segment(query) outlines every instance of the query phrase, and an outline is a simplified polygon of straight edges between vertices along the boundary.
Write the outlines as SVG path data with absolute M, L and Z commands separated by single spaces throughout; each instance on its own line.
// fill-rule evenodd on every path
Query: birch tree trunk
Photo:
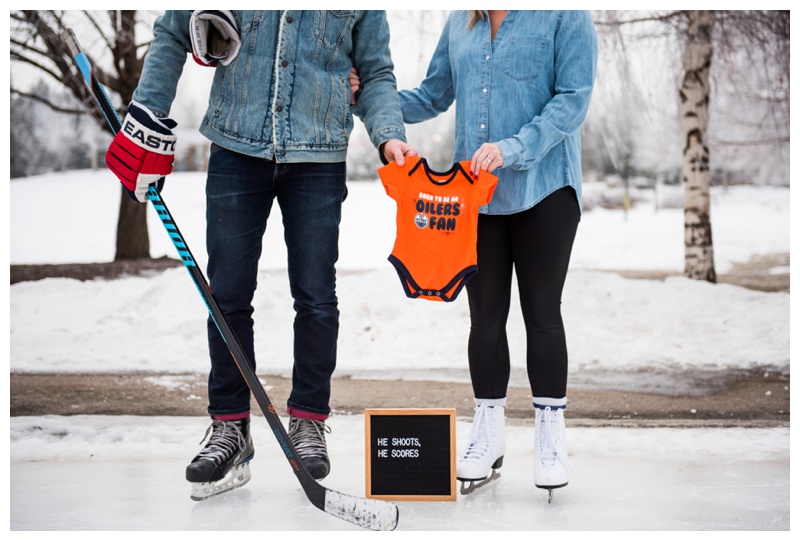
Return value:
M 689 17 L 683 59 L 684 75 L 680 93 L 681 126 L 684 135 L 683 162 L 682 170 L 685 193 L 685 276 L 694 279 L 716 282 L 710 215 L 710 183 L 709 150 L 707 140 L 710 87 L 709 76 L 712 57 L 712 35 L 715 19 L 714 11 L 687 11 Z

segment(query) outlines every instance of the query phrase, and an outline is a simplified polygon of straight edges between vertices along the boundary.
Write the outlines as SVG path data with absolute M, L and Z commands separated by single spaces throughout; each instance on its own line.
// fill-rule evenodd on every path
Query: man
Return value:
M 383 160 L 402 162 L 404 156 L 418 154 L 406 142 L 389 49 L 389 28 L 383 11 L 209 11 L 168 11 L 154 22 L 154 38 L 122 129 L 108 150 L 107 163 L 135 198 L 144 202 L 149 185 L 172 170 L 175 124 L 168 116 L 187 53 L 192 52 L 198 62 L 216 67 L 207 110 L 199 131 L 212 141 L 206 186 L 208 274 L 211 289 L 249 359 L 254 362 L 252 305 L 263 238 L 272 203 L 277 199 L 283 217 L 290 286 L 295 308 L 293 386 L 288 402 L 289 435 L 303 463 L 314 477 L 322 480 L 331 470 L 325 439 L 330 393 L 330 380 L 335 366 L 339 314 L 334 286 L 341 204 L 346 196 L 345 163 L 349 135 L 353 127 L 348 76 L 355 66 L 360 80 L 357 111 Z M 207 330 L 211 363 L 208 388 L 211 425 L 206 445 L 187 468 L 187 480 L 193 483 L 193 499 L 202 499 L 248 482 L 253 446 L 249 429 L 250 392 L 214 323 L 209 319 Z

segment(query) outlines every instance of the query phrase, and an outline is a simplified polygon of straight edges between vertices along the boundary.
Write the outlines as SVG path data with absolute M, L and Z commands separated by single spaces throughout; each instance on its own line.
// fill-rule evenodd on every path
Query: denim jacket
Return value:
M 207 110 L 199 131 L 214 143 L 233 151 L 283 162 L 345 162 L 348 140 L 353 127 L 348 76 L 352 66 L 358 69 L 362 87 L 358 102 L 358 111 L 375 147 L 390 139 L 406 140 L 389 49 L 389 27 L 383 11 L 235 11 L 242 43 L 238 56 L 228 65 L 216 67 Z M 141 79 L 133 98 L 161 117 L 168 116 L 191 44 L 189 32 L 191 11 L 167 11 L 154 23 L 154 38 L 146 58 Z
M 468 160 L 483 143 L 498 143 L 505 165 L 493 172 L 500 179 L 490 204 L 479 209 L 485 214 L 510 214 L 529 209 L 555 190 L 567 186 L 573 187 L 581 205 L 581 152 L 580 129 L 587 113 L 594 83 L 597 59 L 597 35 L 589 13 L 584 11 L 509 11 L 493 41 L 488 17 L 484 16 L 471 30 L 467 29 L 468 14 L 464 11 L 450 13 L 430 63 L 426 77 L 418 89 L 400 91 L 400 97 L 405 123 L 418 123 L 434 117 L 456 103 L 454 162 Z

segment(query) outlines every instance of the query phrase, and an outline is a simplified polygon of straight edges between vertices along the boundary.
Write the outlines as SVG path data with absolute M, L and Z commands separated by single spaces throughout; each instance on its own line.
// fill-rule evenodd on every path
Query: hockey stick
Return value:
M 172 241 L 207 307 L 211 317 L 226 343 L 231 354 L 271 428 L 278 442 L 308 498 L 315 507 L 329 514 L 356 525 L 373 530 L 395 530 L 399 516 L 399 508 L 391 502 L 364 498 L 345 494 L 324 487 L 315 480 L 302 463 L 276 411 L 247 358 L 235 335 L 216 301 L 202 272 L 198 267 L 190 250 L 173 219 L 171 214 L 155 186 L 150 185 L 147 195 Z M 102 110 L 110 127 L 115 134 L 121 129 L 121 121 L 103 87 L 95 77 L 89 59 L 81 49 L 74 33 L 70 28 L 62 32 L 61 37 L 68 47 L 73 59 Z

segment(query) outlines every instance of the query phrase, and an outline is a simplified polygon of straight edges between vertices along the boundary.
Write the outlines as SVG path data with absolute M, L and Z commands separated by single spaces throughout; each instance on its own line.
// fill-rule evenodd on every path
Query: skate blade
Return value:
M 242 486 L 248 482 L 251 478 L 249 462 L 245 462 L 235 467 L 222 479 L 218 481 L 206 483 L 191 483 L 192 486 L 190 498 L 195 501 L 202 501 Z
M 559 485 L 549 486 L 536 485 L 536 487 L 542 489 L 547 490 L 548 494 L 548 504 L 552 503 L 554 494 L 554 490 L 565 487 L 569 483 L 564 483 Z
M 491 475 L 481 480 L 475 480 L 461 479 L 461 486 L 460 491 L 462 495 L 466 495 L 472 493 L 475 489 L 480 487 L 500 477 L 500 473 L 496 470 L 493 469 Z

